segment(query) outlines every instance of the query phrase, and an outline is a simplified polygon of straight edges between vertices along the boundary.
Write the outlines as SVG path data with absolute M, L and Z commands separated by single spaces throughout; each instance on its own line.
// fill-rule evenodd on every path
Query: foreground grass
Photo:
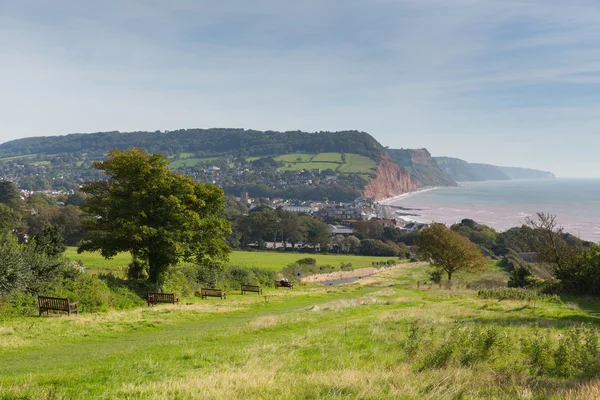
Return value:
M 575 298 L 566 304 L 540 302 L 534 308 L 526 302 L 478 299 L 475 291 L 462 288 L 449 291 L 430 286 L 417 288 L 416 282 L 425 279 L 426 269 L 421 263 L 396 267 L 348 287 L 301 286 L 295 290 L 267 289 L 264 296 L 229 294 L 227 300 L 187 298 L 182 305 L 145 308 L 67 318 L 19 318 L 0 322 L 0 398 L 40 399 L 55 398 L 83 399 L 90 398 L 201 398 L 205 399 L 240 398 L 410 398 L 451 399 L 465 398 L 524 399 L 560 398 L 587 399 L 600 398 L 600 385 L 597 379 L 581 376 L 561 377 L 539 371 L 522 347 L 522 340 L 545 336 L 556 342 L 575 324 L 589 323 L 595 326 L 600 320 L 587 310 L 597 307 L 597 302 L 587 299 L 585 311 L 579 307 Z M 498 331 L 498 341 L 483 360 L 464 363 L 458 346 L 446 360 L 443 350 L 461 336 L 488 330 Z M 496 265 L 491 264 L 486 272 L 469 277 L 471 282 L 484 281 L 491 275 L 498 279 L 507 279 Z M 467 342 L 463 350 L 472 350 Z
M 293 263 L 302 258 L 311 257 L 316 259 L 318 265 L 327 265 L 338 266 L 342 263 L 346 264 L 350 263 L 356 268 L 370 267 L 373 262 L 377 262 L 386 261 L 394 257 L 373 257 L 367 256 L 345 255 L 293 253 L 283 253 L 271 251 L 257 252 L 252 252 L 234 251 L 230 256 L 229 264 L 238 266 L 249 267 L 258 267 L 269 270 L 276 271 L 280 271 L 289 264 Z M 99 253 L 89 253 L 89 252 L 78 254 L 75 247 L 68 247 L 65 253 L 66 257 L 72 260 L 77 260 L 82 261 L 85 267 L 95 271 L 115 270 L 125 271 L 129 263 L 131 258 L 129 253 L 121 253 L 109 260 L 104 259 Z

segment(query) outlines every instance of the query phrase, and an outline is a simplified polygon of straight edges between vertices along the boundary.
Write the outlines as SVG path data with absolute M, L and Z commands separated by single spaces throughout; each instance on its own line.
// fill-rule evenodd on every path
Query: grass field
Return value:
M 314 157 L 313 157 L 312 161 L 315 162 L 331 162 L 342 163 L 342 157 L 341 153 L 319 153 L 319 154 Z
M 292 290 L 266 289 L 263 296 L 228 293 L 227 300 L 186 298 L 181 305 L 140 308 L 67 318 L 23 317 L 5 320 L 0 325 L 0 399 L 162 399 L 166 398 L 189 399 L 319 399 L 599 399 L 600 383 L 595 369 L 586 370 L 571 354 L 580 354 L 596 369 L 598 362 L 597 348 L 589 356 L 573 347 L 573 353 L 559 351 L 573 335 L 573 327 L 583 323 L 598 326 L 599 301 L 559 303 L 480 299 L 474 290 L 466 289 L 463 284 L 452 290 L 415 284 L 426 277 L 426 266 L 408 263 L 345 287 L 300 286 Z M 507 278 L 507 274 L 493 264 L 489 271 L 468 277 L 472 282 Z
M 302 163 L 295 163 L 287 164 L 279 168 L 281 170 L 295 171 L 304 169 L 308 170 L 313 169 L 319 169 L 323 170 L 328 169 L 336 170 L 340 164 L 328 162 L 316 162 L 312 162 Z
M 392 257 L 371 257 L 367 256 L 318 254 L 266 252 L 253 252 L 233 251 L 230 256 L 229 264 L 232 265 L 248 267 L 258 267 L 278 272 L 289 264 L 306 257 L 312 257 L 316 259 L 318 265 L 327 265 L 338 266 L 342 263 L 346 264 L 351 263 L 355 268 L 368 267 L 375 261 L 387 261 Z M 65 254 L 68 259 L 81 261 L 86 268 L 92 271 L 125 271 L 130 261 L 130 257 L 129 253 L 122 253 L 109 260 L 105 260 L 99 253 L 89 253 L 89 252 L 78 254 L 75 247 L 68 247 Z
M 0 162 L 4 161 L 8 161 L 20 159 L 24 159 L 36 157 L 36 154 L 30 154 L 28 155 L 15 156 L 11 157 L 0 158 Z
M 338 170 L 339 172 L 352 173 L 357 173 L 374 170 L 377 166 L 377 163 L 373 160 L 367 157 L 355 154 L 350 154 L 346 154 L 346 164 L 341 164 Z
M 276 161 L 280 161 L 289 163 L 298 162 L 310 162 L 310 161 L 315 155 L 316 154 L 304 153 L 289 153 L 291 154 L 287 154 L 276 157 L 275 158 Z
M 204 162 L 208 162 L 220 159 L 223 157 L 213 157 L 195 158 L 191 157 L 189 158 L 185 158 L 171 162 L 169 166 L 170 168 L 175 169 L 183 167 L 190 167 L 194 166 L 199 163 Z M 182 153 L 188 155 L 191 153 Z
M 367 157 L 356 154 L 349 153 L 345 155 L 345 162 L 343 162 L 341 153 L 320 153 L 316 155 L 312 154 L 302 154 L 292 153 L 276 157 L 275 159 L 286 163 L 280 170 L 295 171 L 305 169 L 332 169 L 342 173 L 373 173 L 378 165 L 375 161 Z

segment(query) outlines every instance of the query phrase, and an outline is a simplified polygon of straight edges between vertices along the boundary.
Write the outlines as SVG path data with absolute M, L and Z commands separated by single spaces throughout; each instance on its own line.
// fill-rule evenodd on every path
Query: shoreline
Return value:
M 439 189 L 439 187 L 427 187 L 421 189 L 410 192 L 405 193 L 395 196 L 386 198 L 382 200 L 377 201 L 378 204 L 385 205 L 391 205 L 390 203 L 398 200 L 402 200 L 407 198 L 412 197 L 418 194 L 427 192 Z

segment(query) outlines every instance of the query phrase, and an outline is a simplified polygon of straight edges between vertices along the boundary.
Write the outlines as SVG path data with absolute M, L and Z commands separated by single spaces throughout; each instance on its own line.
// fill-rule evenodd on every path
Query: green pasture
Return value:
M 342 163 L 342 158 L 341 153 L 320 153 L 315 156 L 312 159 L 313 162 L 327 162 Z
M 288 163 L 301 162 L 310 162 L 311 160 L 315 155 L 316 154 L 304 153 L 291 153 L 289 154 L 281 155 L 277 157 L 273 158 L 277 161 L 280 161 Z
M 169 164 L 170 169 L 175 169 L 185 167 L 190 167 L 194 166 L 199 163 L 209 162 L 223 158 L 221 157 L 207 157 L 199 158 L 189 157 L 191 158 L 186 158 L 174 161 Z M 182 153 L 185 154 L 191 154 L 189 153 Z
M 367 157 L 360 155 L 348 153 L 344 156 L 346 156 L 346 163 L 339 165 L 338 172 L 351 173 L 358 173 L 372 171 L 377 167 L 377 163 L 373 160 Z
M 394 257 L 379 257 L 348 255 L 316 254 L 298 253 L 283 253 L 272 251 L 252 251 L 248 252 L 242 251 L 235 251 L 230 254 L 230 260 L 227 264 L 246 267 L 257 267 L 274 271 L 280 271 L 289 264 L 293 263 L 302 258 L 311 257 L 317 259 L 317 265 L 325 265 L 338 266 L 343 263 L 345 264 L 350 263 L 356 268 L 370 267 L 373 262 L 386 261 Z M 86 269 L 93 271 L 125 271 L 130 261 L 130 253 L 121 253 L 109 260 L 104 259 L 99 253 L 93 253 L 85 252 L 78 255 L 75 247 L 68 247 L 64 255 L 69 259 L 81 261 Z
M 0 162 L 5 161 L 9 161 L 13 160 L 24 159 L 33 158 L 37 156 L 36 154 L 30 154 L 26 155 L 23 155 L 10 157 L 0 158 Z
M 266 288 L 262 296 L 229 291 L 226 300 L 185 297 L 179 305 L 166 305 L 67 317 L 18 317 L 0 322 L 0 399 L 10 399 L 344 399 L 599 399 L 598 350 L 593 342 L 599 322 L 600 301 L 572 298 L 563 303 L 481 299 L 469 285 L 506 282 L 509 274 L 492 262 L 486 272 L 458 277 L 452 290 L 419 283 L 427 280 L 427 267 L 422 264 L 406 264 L 387 269 L 369 278 L 345 286 L 297 285 L 293 290 Z M 585 336 L 584 351 L 569 343 Z
M 309 162 L 303 163 L 298 162 L 298 163 L 287 164 L 278 169 L 292 171 L 302 170 L 319 169 L 323 170 L 328 169 L 336 170 L 340 164 L 333 163 L 327 162 Z

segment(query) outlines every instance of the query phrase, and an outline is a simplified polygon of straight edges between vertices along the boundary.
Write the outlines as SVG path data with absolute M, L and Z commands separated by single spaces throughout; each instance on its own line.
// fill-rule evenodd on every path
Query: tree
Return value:
M 0 235 L 6 232 L 10 232 L 14 229 L 20 226 L 21 222 L 21 216 L 18 212 L 6 205 L 0 202 Z
M 584 249 L 580 246 L 570 245 L 564 238 L 564 229 L 556 220 L 556 215 L 542 213 L 536 213 L 537 219 L 527 218 L 526 221 L 527 225 L 533 229 L 533 234 L 538 237 L 532 237 L 533 246 L 538 256 L 538 261 L 547 263 L 551 265 L 556 275 L 570 274 L 576 263 L 576 259 Z
M 363 255 L 374 256 L 389 256 L 393 257 L 397 256 L 399 252 L 399 248 L 395 244 L 391 243 L 385 243 L 379 240 L 371 239 L 365 239 L 360 242 L 359 252 Z
M 472 272 L 484 270 L 486 266 L 486 259 L 481 253 L 478 247 L 462 235 L 447 228 L 441 224 L 434 224 L 421 232 L 419 236 L 419 247 L 432 266 L 443 270 L 447 275 L 449 281 L 451 281 L 454 272 L 464 269 Z
M 20 195 L 18 190 L 16 186 L 13 182 L 5 180 L 0 180 L 0 203 L 8 206 L 12 208 L 16 208 L 21 201 Z
M 86 234 L 77 251 L 99 251 L 106 259 L 124 251 L 130 251 L 133 259 L 140 260 L 149 266 L 149 280 L 153 283 L 159 283 L 169 268 L 181 260 L 216 265 L 225 261 L 230 251 L 225 239 L 231 231 L 230 223 L 224 218 L 225 210 L 222 190 L 213 185 L 195 182 L 190 178 L 172 172 L 167 168 L 168 162 L 161 154 L 148 154 L 144 149 L 133 148 L 124 151 L 116 149 L 110 151 L 108 159 L 94 164 L 96 168 L 104 172 L 110 180 L 86 183 L 81 190 L 88 195 L 83 210 L 89 216 L 85 223 Z
M 329 246 L 331 238 L 327 224 L 308 216 L 300 217 L 306 226 L 305 243 L 314 247 L 320 246 L 321 250 Z
M 57 225 L 47 225 L 41 232 L 34 236 L 30 245 L 32 245 L 36 253 L 47 255 L 49 257 L 54 257 L 62 253 L 66 250 L 66 246 L 64 244 L 64 239 L 62 231 Z

